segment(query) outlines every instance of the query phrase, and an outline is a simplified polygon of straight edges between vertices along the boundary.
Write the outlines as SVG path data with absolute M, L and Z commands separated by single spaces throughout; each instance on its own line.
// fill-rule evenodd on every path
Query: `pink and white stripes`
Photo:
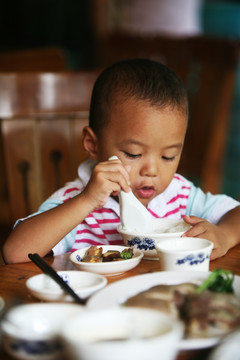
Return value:
M 123 243 L 122 236 L 117 232 L 117 227 L 120 223 L 119 213 L 117 214 L 115 210 L 110 206 L 110 202 L 107 202 L 104 208 L 98 209 L 89 214 L 82 223 L 78 225 L 74 244 L 70 252 L 72 252 L 80 248 L 91 245 L 100 245 L 113 244 L 118 245 Z M 175 174 L 174 178 L 166 190 L 161 194 L 160 194 L 149 203 L 148 209 L 153 216 L 157 218 L 170 218 L 181 219 L 186 213 L 187 203 L 190 191 L 190 183 L 183 177 L 181 175 Z M 75 186 L 73 186 L 64 189 L 63 200 L 64 202 L 81 192 L 82 189 Z

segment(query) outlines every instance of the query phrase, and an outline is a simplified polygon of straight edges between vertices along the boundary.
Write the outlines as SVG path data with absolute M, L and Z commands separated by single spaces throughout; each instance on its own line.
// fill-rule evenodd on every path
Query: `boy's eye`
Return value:
M 126 152 L 125 151 L 125 155 L 130 158 L 136 158 L 140 156 L 139 154 L 133 154 Z
M 175 158 L 175 156 L 171 157 L 162 156 L 162 159 L 168 161 L 173 161 Z

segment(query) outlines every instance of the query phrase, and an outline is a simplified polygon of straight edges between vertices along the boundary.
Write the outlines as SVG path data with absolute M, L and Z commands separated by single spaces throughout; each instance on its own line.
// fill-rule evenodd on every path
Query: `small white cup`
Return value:
M 209 265 L 210 257 L 213 247 L 213 243 L 210 241 L 205 239 L 193 237 L 186 237 L 180 238 L 178 237 L 164 240 L 156 244 L 156 249 L 160 262 L 160 267 L 162 271 L 209 271 Z

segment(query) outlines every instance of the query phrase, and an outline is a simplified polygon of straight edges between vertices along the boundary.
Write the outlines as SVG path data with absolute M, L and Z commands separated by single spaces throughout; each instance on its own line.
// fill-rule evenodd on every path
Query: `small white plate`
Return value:
M 102 262 L 95 263 L 85 262 L 81 261 L 87 251 L 90 247 L 88 247 L 77 250 L 70 255 L 70 259 L 73 263 L 78 269 L 96 273 L 106 275 L 115 275 L 123 273 L 134 268 L 139 264 L 143 257 L 143 253 L 140 250 L 134 249 L 134 256 L 130 259 L 120 261 Z M 98 248 L 101 247 L 104 253 L 108 251 L 114 251 L 114 250 L 122 252 L 127 246 L 103 245 L 99 245 Z
M 209 276 L 210 272 L 194 272 L 184 271 L 180 272 L 170 271 L 165 271 L 135 276 L 125 279 L 119 281 L 109 285 L 107 287 L 91 297 L 87 303 L 87 308 L 94 309 L 109 308 L 113 306 L 120 306 L 126 299 L 152 287 L 161 284 L 178 284 L 186 282 L 193 282 L 199 284 L 201 283 Z M 184 350 L 205 348 L 213 346 L 219 342 L 220 337 L 209 337 L 205 338 L 183 339 L 180 344 L 180 349 Z M 235 274 L 234 283 L 234 288 L 236 296 L 240 296 L 240 277 Z
M 91 295 L 95 292 L 103 288 L 107 284 L 107 280 L 103 275 L 95 274 L 90 272 L 82 271 L 81 272 L 76 270 L 77 271 L 58 271 L 58 273 L 63 279 L 74 291 L 79 296 L 84 299 Z M 73 301 L 73 298 L 65 293 L 57 283 L 46 274 L 40 274 L 34 276 L 30 278 L 26 281 L 26 285 L 29 290 L 33 295 L 41 300 L 50 301 L 61 301 L 68 302 Z

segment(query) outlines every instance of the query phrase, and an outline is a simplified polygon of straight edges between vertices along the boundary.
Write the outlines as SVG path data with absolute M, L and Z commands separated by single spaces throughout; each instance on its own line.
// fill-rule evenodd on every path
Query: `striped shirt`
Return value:
M 77 226 L 75 240 L 73 246 L 69 251 L 71 252 L 83 247 L 91 245 L 104 245 L 108 244 L 117 245 L 124 244 L 121 235 L 117 232 L 117 227 L 120 223 L 119 204 L 113 199 L 110 197 L 105 206 L 99 209 L 95 210 L 86 217 L 84 221 Z M 186 214 L 186 210 L 190 189 L 190 183 L 179 175 L 175 175 L 169 187 L 166 191 L 155 198 L 149 203 L 148 208 L 149 212 L 156 218 L 164 217 L 181 219 Z M 83 190 L 75 184 L 71 183 L 70 186 L 64 189 L 62 197 L 62 201 L 64 202 L 80 193 Z
M 194 215 L 205 219 L 213 223 L 217 223 L 224 214 L 233 208 L 239 205 L 239 202 L 225 195 L 213 195 L 209 193 L 205 194 L 192 183 L 179 174 L 175 174 L 171 182 L 165 191 L 150 201 L 148 205 L 148 210 L 155 218 L 165 218 L 182 219 L 184 215 Z M 117 227 L 120 223 L 120 211 L 118 202 L 110 196 L 104 207 L 95 210 L 86 217 L 82 223 L 81 223 L 62 239 L 53 249 L 55 255 L 72 252 L 80 248 L 92 245 L 104 245 L 113 244 L 118 245 L 123 243 L 122 236 L 117 232 Z M 59 190 L 55 193 L 40 206 L 39 211 L 31 216 L 33 216 L 65 202 L 83 191 L 91 175 L 92 169 L 95 164 L 92 160 L 87 160 L 79 166 L 78 173 L 78 178 L 74 181 L 69 183 L 63 188 Z

